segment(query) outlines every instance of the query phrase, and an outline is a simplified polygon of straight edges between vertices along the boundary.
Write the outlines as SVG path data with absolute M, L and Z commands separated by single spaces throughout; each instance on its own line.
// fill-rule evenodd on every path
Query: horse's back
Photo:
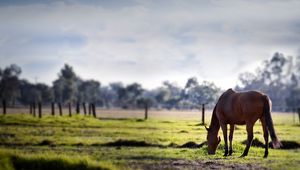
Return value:
M 236 92 L 231 89 L 229 89 L 221 95 L 217 104 L 217 114 L 219 118 L 220 121 L 224 121 L 224 123 L 231 124 L 231 123 L 236 124 L 244 124 L 248 121 L 255 121 L 262 116 L 263 108 L 264 104 L 262 99 L 265 95 L 261 93 L 256 91 Z

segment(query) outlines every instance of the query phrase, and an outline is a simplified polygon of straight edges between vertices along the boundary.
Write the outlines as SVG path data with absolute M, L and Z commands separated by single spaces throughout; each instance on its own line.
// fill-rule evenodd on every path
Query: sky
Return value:
M 22 69 L 21 78 L 25 78 L 32 82 L 42 82 L 50 85 L 56 79 L 61 68 L 67 63 L 72 66 L 77 75 L 84 79 L 94 79 L 100 81 L 103 85 L 120 81 L 126 84 L 137 82 L 146 88 L 150 89 L 160 86 L 164 80 L 169 80 L 183 87 L 189 77 L 197 77 L 198 81 L 211 81 L 223 89 L 234 87 L 237 83 L 239 74 L 246 71 L 252 71 L 265 60 L 270 59 L 275 52 L 280 52 L 286 55 L 294 56 L 299 54 L 300 48 L 300 1 L 296 0 L 203 0 L 62 0 L 19 0 L 1 1 L 0 0 L 0 67 L 3 68 L 13 63 L 19 65 Z

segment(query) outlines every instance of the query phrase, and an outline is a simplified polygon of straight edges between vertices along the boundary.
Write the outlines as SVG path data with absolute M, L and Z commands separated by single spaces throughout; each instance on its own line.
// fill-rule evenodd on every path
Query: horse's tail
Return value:
M 270 101 L 268 97 L 266 96 L 263 97 L 264 105 L 263 109 L 264 113 L 263 114 L 266 122 L 267 128 L 270 134 L 273 146 L 273 148 L 280 148 L 282 145 L 278 138 L 277 139 L 277 135 L 276 135 L 274 127 L 273 122 L 271 115 L 271 110 Z

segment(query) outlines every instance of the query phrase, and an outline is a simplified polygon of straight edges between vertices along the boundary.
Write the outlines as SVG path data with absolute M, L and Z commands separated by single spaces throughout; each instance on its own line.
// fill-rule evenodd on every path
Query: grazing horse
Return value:
M 217 147 L 221 140 L 218 136 L 219 130 L 221 126 L 223 132 L 225 144 L 225 152 L 224 156 L 232 155 L 232 144 L 234 128 L 235 125 L 246 125 L 247 135 L 247 142 L 246 147 L 241 157 L 247 156 L 250 147 L 253 139 L 253 127 L 256 121 L 260 119 L 262 126 L 265 143 L 265 149 L 264 158 L 268 157 L 268 140 L 269 132 L 271 137 L 273 146 L 275 148 L 279 148 L 281 144 L 276 135 L 271 116 L 271 102 L 268 96 L 257 91 L 237 92 L 231 89 L 229 89 L 222 94 L 214 108 L 209 128 L 205 127 L 208 132 L 207 136 L 208 146 L 208 154 L 215 154 Z M 229 151 L 228 153 L 227 128 L 227 124 L 231 125 L 230 126 L 229 141 Z

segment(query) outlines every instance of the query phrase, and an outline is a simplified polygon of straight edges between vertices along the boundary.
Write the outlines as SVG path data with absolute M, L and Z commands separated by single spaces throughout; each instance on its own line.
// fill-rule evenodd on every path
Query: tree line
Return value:
M 273 110 L 280 111 L 293 111 L 300 107 L 300 56 L 294 57 L 290 56 L 286 56 L 282 53 L 276 52 L 271 59 L 263 62 L 262 66 L 257 68 L 254 72 L 245 72 L 239 75 L 239 84 L 234 89 L 241 90 L 258 90 L 268 94 L 272 101 Z
M 25 79 L 19 79 L 22 70 L 18 65 L 13 64 L 4 68 L 0 68 L 0 100 L 5 99 L 9 106 L 20 105 L 28 105 L 34 102 L 41 102 L 45 105 L 49 105 L 53 102 L 65 104 L 72 103 L 72 104 L 85 102 L 88 103 L 95 103 L 97 107 L 110 108 L 144 108 L 145 104 L 153 108 L 164 109 L 190 109 L 199 108 L 203 104 L 211 108 L 215 105 L 216 101 L 223 91 L 212 82 L 203 81 L 199 82 L 195 76 L 188 79 L 184 87 L 180 87 L 175 83 L 168 81 L 164 81 L 159 87 L 150 90 L 143 88 L 141 84 L 135 83 L 125 85 L 121 82 L 114 82 L 107 85 L 102 85 L 98 80 L 85 80 L 77 76 L 72 66 L 65 64 L 58 73 L 57 79 L 53 81 L 52 86 L 47 85 L 43 83 L 32 83 Z M 268 94 L 272 101 L 273 105 L 273 110 L 280 111 L 292 111 L 300 106 L 300 57 L 285 56 L 284 54 L 276 52 L 269 60 L 263 61 L 262 65 L 253 72 L 245 72 L 240 74 L 238 78 L 238 84 L 233 88 L 239 91 L 248 90 L 258 90 Z
M 196 77 L 189 78 L 184 88 L 182 88 L 175 83 L 164 81 L 160 87 L 150 90 L 144 89 L 140 83 L 134 83 L 125 85 L 121 82 L 114 82 L 103 86 L 99 81 L 93 80 L 84 80 L 78 76 L 70 65 L 66 64 L 63 67 L 59 72 L 56 80 L 54 80 L 52 86 L 42 83 L 32 83 L 25 79 L 20 79 L 20 77 L 22 70 L 18 65 L 13 64 L 2 69 L 0 67 L 0 96 L 1 100 L 6 100 L 7 105 L 11 106 L 20 105 L 29 105 L 33 103 L 41 102 L 45 105 L 49 105 L 53 102 L 67 105 L 70 103 L 74 104 L 83 102 L 90 103 L 95 103 L 98 107 L 109 108 L 144 108 L 146 104 L 152 108 L 165 109 L 191 109 L 200 107 L 201 104 L 206 104 L 212 106 L 215 102 L 221 91 L 214 83 L 206 81 L 199 83 Z

